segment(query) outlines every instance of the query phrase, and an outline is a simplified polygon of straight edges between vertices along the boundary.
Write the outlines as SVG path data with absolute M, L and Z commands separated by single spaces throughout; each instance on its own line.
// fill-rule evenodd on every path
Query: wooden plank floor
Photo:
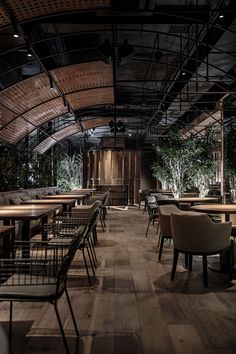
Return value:
M 203 289 L 201 262 L 199 257 L 194 258 L 192 275 L 188 273 L 183 266 L 183 258 L 180 259 L 175 282 L 170 281 L 172 254 L 171 245 L 167 243 L 164 249 L 161 263 L 157 261 L 157 242 L 156 227 L 151 226 L 148 238 L 144 237 L 147 224 L 147 214 L 131 206 L 128 210 L 108 210 L 106 233 L 99 230 L 96 250 L 99 262 L 93 287 L 89 288 L 85 274 L 81 254 L 77 254 L 70 271 L 68 287 L 81 335 L 79 343 L 79 353 L 88 354 L 186 354 L 192 353 L 201 354 L 234 354 L 236 349 L 236 279 L 229 283 L 227 275 L 209 271 L 209 289 Z M 47 304 L 31 303 L 16 303 L 14 307 L 13 354 L 50 353 L 64 353 L 64 349 L 56 321 L 53 307 Z M 72 324 L 64 296 L 59 300 L 59 305 L 72 353 L 75 353 L 76 343 Z M 8 303 L 2 303 L 0 309 L 0 318 L 3 327 L 7 329 Z

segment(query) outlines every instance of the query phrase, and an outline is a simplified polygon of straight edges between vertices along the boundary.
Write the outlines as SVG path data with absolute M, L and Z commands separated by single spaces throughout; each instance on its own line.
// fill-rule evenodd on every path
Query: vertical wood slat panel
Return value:
M 132 151 L 107 151 L 95 151 L 93 154 L 94 163 L 90 156 L 89 163 L 89 177 L 94 176 L 95 180 L 97 184 L 102 186 L 107 185 L 121 185 L 128 186 L 129 190 L 129 202 L 132 204 L 138 200 L 138 190 L 140 187 L 141 155 L 140 152 Z

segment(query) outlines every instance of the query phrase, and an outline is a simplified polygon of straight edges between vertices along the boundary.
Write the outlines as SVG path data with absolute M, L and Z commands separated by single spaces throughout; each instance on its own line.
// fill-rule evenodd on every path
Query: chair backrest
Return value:
M 156 204 L 156 200 L 155 196 L 151 195 L 148 195 L 145 197 L 147 204 Z
M 192 212 L 180 213 L 182 214 L 172 213 L 171 216 L 171 223 L 172 235 L 175 248 L 187 251 L 194 252 L 204 252 L 208 253 L 217 251 L 222 250 L 229 246 L 230 242 L 231 228 L 232 225 L 231 222 L 220 223 L 216 223 L 212 222 L 210 218 L 205 214 L 196 213 Z
M 159 216 L 160 230 L 162 235 L 171 237 L 172 235 L 171 227 L 171 223 L 170 219 L 171 213 L 183 213 L 176 205 L 172 204 L 169 204 L 165 205 L 159 206 L 158 211 L 159 209 Z

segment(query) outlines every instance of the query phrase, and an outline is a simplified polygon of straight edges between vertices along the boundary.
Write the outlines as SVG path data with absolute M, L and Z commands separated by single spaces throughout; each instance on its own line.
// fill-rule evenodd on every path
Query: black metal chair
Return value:
M 62 296 L 65 293 L 73 323 L 75 331 L 77 337 L 79 337 L 79 331 L 76 322 L 66 285 L 68 271 L 80 242 L 79 237 L 73 237 L 68 248 L 63 244 L 57 244 L 56 248 L 48 247 L 48 242 L 17 242 L 17 247 L 14 253 L 15 259 L 2 259 L 0 262 L 0 301 L 9 301 L 10 305 L 9 324 L 9 344 L 10 352 L 12 352 L 12 330 L 13 308 L 13 302 L 48 302 L 54 306 L 55 312 L 63 340 L 66 353 L 70 354 L 68 342 L 64 331 L 62 322 L 58 308 L 58 301 Z M 24 248 L 30 248 L 30 258 L 24 258 Z
M 56 222 L 51 224 L 47 224 L 43 226 L 43 232 L 44 238 L 48 240 L 48 245 L 54 247 L 58 243 L 69 243 L 75 228 L 82 227 L 81 237 L 81 241 L 78 248 L 82 253 L 89 284 L 90 286 L 92 285 L 88 264 L 85 253 L 86 249 L 89 262 L 90 266 L 92 270 L 93 276 L 95 279 L 95 268 L 97 268 L 97 258 L 94 245 L 93 231 L 95 228 L 99 213 L 99 208 L 97 208 L 91 213 L 78 213 L 74 212 L 65 213 L 61 216 L 56 218 Z

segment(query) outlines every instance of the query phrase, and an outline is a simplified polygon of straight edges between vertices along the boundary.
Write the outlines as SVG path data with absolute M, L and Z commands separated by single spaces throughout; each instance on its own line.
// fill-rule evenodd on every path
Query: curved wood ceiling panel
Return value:
M 19 117 L 16 120 L 9 124 L 4 128 L 0 131 L 1 139 L 10 144 L 15 144 L 32 131 L 32 130 L 36 128 L 31 123 L 26 121 L 23 118 Z
M 50 137 L 47 138 L 35 147 L 33 151 L 38 153 L 41 154 L 45 153 L 46 151 L 59 141 L 60 141 L 66 138 L 79 132 L 81 132 L 81 128 L 79 124 L 75 124 L 71 125 L 55 133 Z M 103 118 L 88 119 L 88 120 L 82 122 L 82 124 L 85 130 L 97 127 L 108 125 L 109 121 L 110 121 L 110 117 L 105 117 Z
M 8 88 L 0 93 L 0 102 L 7 106 L 7 107 L 20 115 L 21 114 L 44 102 L 54 98 L 59 95 L 56 89 L 52 89 L 47 75 L 43 73 L 18 83 Z
M 35 147 L 33 151 L 37 153 L 42 154 L 44 153 L 55 144 L 59 141 L 64 139 L 67 137 L 77 133 L 81 131 L 81 127 L 76 123 L 59 131 L 53 134 L 52 137 L 48 137 Z
M 111 117 L 102 117 L 100 118 L 90 119 L 82 121 L 82 124 L 85 130 L 89 129 L 103 126 L 108 125 L 110 120 L 111 120 Z
M 6 125 L 16 117 L 17 115 L 2 104 L 0 102 L 0 129 Z M 1 136 L 1 129 L 0 131 L 0 138 Z
M 17 21 L 28 20 L 35 17 L 39 17 L 52 14 L 65 12 L 85 10 L 97 8 L 105 8 L 111 6 L 111 1 L 109 0 L 49 0 L 5 0 L 7 4 Z
M 114 104 L 114 95 L 113 88 L 107 87 L 109 88 L 102 88 L 92 89 L 71 94 L 66 95 L 66 98 L 73 110 L 75 110 L 87 107 L 103 104 Z
M 55 99 L 39 106 L 26 113 L 9 123 L 5 128 L 3 127 L 1 131 L 1 137 L 4 141 L 13 143 L 14 144 L 19 143 L 25 136 L 31 132 L 37 127 L 51 120 L 56 117 L 68 112 L 66 105 L 65 107 L 62 98 L 55 98 Z
M 27 120 L 32 122 L 35 126 L 39 126 L 51 120 L 56 117 L 64 114 L 68 112 L 68 110 L 67 106 L 64 106 L 63 98 L 59 97 L 58 97 L 37 107 L 22 115 L 22 117 L 26 118 Z
M 37 145 L 35 149 L 33 149 L 33 151 L 39 154 L 43 154 L 44 153 L 57 142 L 50 137 L 49 137 L 44 140 L 38 145 Z
M 113 80 L 112 65 L 108 65 L 99 60 L 94 62 L 90 62 L 73 65 L 50 71 L 54 80 L 64 94 L 80 90 L 85 90 L 94 87 L 113 86 Z
M 8 25 L 11 23 L 10 18 L 9 18 L 4 10 L 4 9 L 1 5 L 0 8 L 0 27 Z

